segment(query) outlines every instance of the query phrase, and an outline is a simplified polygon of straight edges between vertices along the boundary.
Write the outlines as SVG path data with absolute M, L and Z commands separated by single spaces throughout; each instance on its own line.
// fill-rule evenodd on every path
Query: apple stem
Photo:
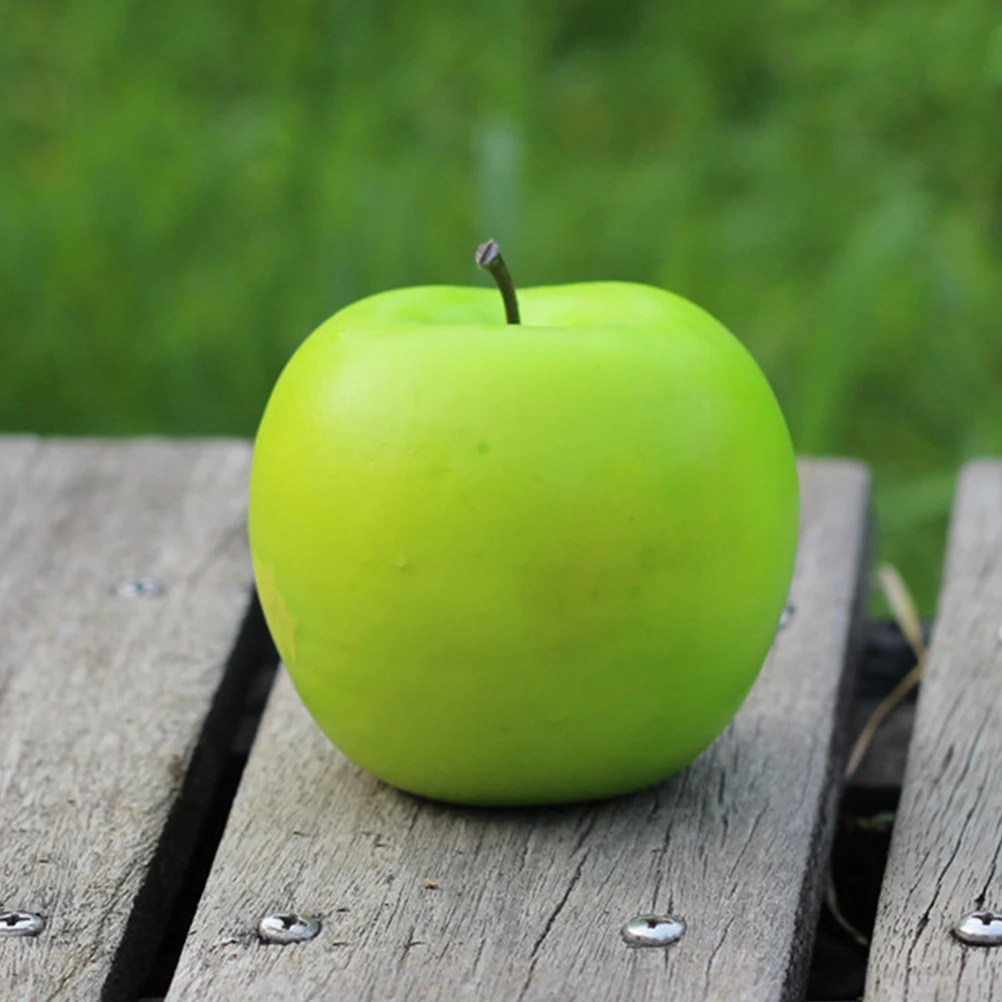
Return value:
M 513 280 L 496 241 L 492 239 L 480 245 L 477 249 L 475 259 L 477 266 L 490 273 L 501 293 L 504 305 L 506 320 L 507 324 L 520 324 L 519 309 Z

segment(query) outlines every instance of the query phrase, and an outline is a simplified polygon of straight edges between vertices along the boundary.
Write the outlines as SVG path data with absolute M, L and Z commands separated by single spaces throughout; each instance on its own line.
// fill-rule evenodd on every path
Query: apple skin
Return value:
M 663 290 L 626 283 L 592 283 L 521 290 L 522 325 L 505 325 L 499 296 L 489 289 L 424 287 L 387 292 L 350 305 L 322 325 L 295 351 L 272 392 L 255 441 L 250 488 L 249 529 L 255 576 L 267 622 L 302 700 L 328 738 L 350 759 L 394 787 L 438 800 L 475 805 L 549 804 L 614 796 L 652 785 L 690 763 L 726 726 L 754 682 L 774 636 L 791 580 L 799 524 L 795 456 L 780 408 L 763 374 L 741 344 L 705 311 Z

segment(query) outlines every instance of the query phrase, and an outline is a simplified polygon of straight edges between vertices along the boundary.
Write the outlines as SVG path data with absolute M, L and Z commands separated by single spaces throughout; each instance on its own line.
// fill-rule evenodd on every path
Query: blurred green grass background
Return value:
M 658 284 L 696 300 L 726 323 L 759 359 L 780 397 L 800 452 L 862 456 L 876 471 L 881 554 L 899 565 L 927 613 L 933 608 L 946 520 L 958 465 L 969 456 L 1002 453 L 1002 115 L 1002 13 L 976 0 L 868 2 L 698 0 L 459 3 L 317 2 L 79 0 L 73 4 L 3 0 L 0 4 L 0 429 L 68 433 L 252 434 L 280 365 L 304 336 L 336 308 L 360 296 L 400 284 L 474 281 L 471 249 L 488 234 L 499 238 L 521 285 L 615 277 Z

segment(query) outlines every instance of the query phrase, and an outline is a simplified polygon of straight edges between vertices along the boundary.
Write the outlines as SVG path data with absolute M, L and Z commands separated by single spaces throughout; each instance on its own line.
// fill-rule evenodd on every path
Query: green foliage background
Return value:
M 142 3 L 137 0 L 0 0 L 0 429 L 69 433 L 252 434 L 273 380 L 295 345 L 332 310 L 361 295 L 401 284 L 475 281 L 470 251 L 486 234 L 500 238 L 521 285 L 612 277 L 660 284 L 695 300 L 718 316 L 751 348 L 778 391 L 800 452 L 862 456 L 875 468 L 883 555 L 897 561 L 930 612 L 956 471 L 965 457 L 1002 452 L 1002 268 L 1002 13 L 982 0 L 862 2 L 716 0 L 441 3 L 305 0 Z

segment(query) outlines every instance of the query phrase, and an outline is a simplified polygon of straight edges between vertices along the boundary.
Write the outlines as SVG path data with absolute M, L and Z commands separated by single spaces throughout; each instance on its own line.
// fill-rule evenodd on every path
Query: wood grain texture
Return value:
M 0 907 L 41 912 L 49 923 L 38 939 L 0 939 L 0 996 L 7 1002 L 132 998 L 169 904 L 170 885 L 194 834 L 197 804 L 211 778 L 214 741 L 222 735 L 237 686 L 231 654 L 250 600 L 250 573 L 244 526 L 249 449 L 245 443 L 0 441 Z M 115 592 L 121 578 L 152 576 L 167 586 L 162 597 L 128 599 Z M 195 757 L 199 767 L 185 780 Z
M 1002 951 L 962 946 L 950 933 L 957 918 L 977 907 L 1002 908 L 1002 647 L 999 632 L 1002 621 L 1002 463 L 981 462 L 965 467 L 959 484 L 949 538 L 947 562 L 925 678 L 922 683 L 901 801 L 893 835 L 871 952 L 866 998 L 872 1002 L 982 1002 L 1002 998 Z
M 804 520 L 793 597 L 797 614 L 778 638 L 758 683 L 733 724 L 709 752 L 685 772 L 651 790 L 615 801 L 560 809 L 509 811 L 465 810 L 421 802 L 378 783 L 343 759 L 312 725 L 284 673 L 274 691 L 168 1000 L 332 1000 L 558 1000 L 572 999 L 753 1000 L 800 999 L 827 849 L 832 809 L 833 731 L 854 618 L 859 615 L 860 574 L 866 530 L 868 477 L 852 464 L 809 462 L 802 466 Z M 669 951 L 628 949 L 619 935 L 622 924 L 639 912 L 678 912 L 690 925 L 684 940 Z M 282 947 L 259 944 L 254 931 L 262 913 L 293 910 L 322 915 L 325 929 L 310 943 Z

